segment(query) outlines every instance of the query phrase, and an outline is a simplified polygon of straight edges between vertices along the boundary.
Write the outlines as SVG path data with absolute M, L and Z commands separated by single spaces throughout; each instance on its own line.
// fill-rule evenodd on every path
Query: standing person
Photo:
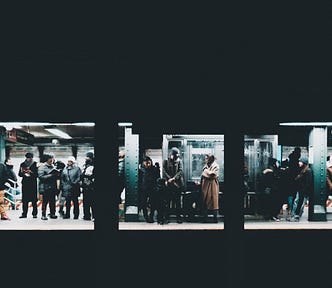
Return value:
M 157 205 L 157 223 L 161 225 L 166 224 L 168 224 L 167 217 L 167 208 L 166 183 L 165 179 L 161 178 L 158 178 L 157 181 L 156 189 Z
M 292 213 L 293 207 L 294 202 L 298 189 L 297 185 L 299 184 L 294 180 L 301 170 L 299 166 L 299 160 L 301 156 L 301 148 L 297 146 L 294 149 L 289 155 L 288 158 L 288 193 L 287 208 L 289 216 Z
M 53 164 L 53 155 L 46 154 L 45 157 L 45 164 L 38 167 L 39 189 L 40 194 L 43 195 L 42 206 L 42 215 L 41 220 L 49 220 L 46 216 L 46 211 L 47 205 L 49 205 L 50 213 L 50 219 L 56 219 L 57 217 L 55 214 L 56 208 L 55 202 L 56 202 L 55 198 L 57 191 L 57 180 L 59 177 L 60 172 L 56 168 Z
M 327 163 L 326 180 L 326 202 L 331 194 L 332 196 L 332 164 L 331 159 L 328 159 Z
M 124 188 L 125 188 L 125 161 L 124 163 L 125 157 L 125 152 L 122 150 L 120 150 L 118 156 L 118 182 L 119 186 L 118 197 L 119 204 L 121 204 L 122 203 L 121 194 L 122 193 Z
M 313 180 L 313 173 L 310 167 L 309 168 L 308 158 L 302 156 L 299 160 L 299 165 L 301 169 L 300 173 L 294 178 L 297 184 L 298 190 L 296 194 L 296 198 L 295 198 L 291 217 L 286 220 L 293 222 L 299 222 L 300 219 L 304 211 L 304 207 L 308 200 L 313 194 L 314 187 Z
M 73 156 L 69 156 L 67 160 L 67 166 L 62 170 L 61 175 L 61 185 L 62 195 L 65 199 L 66 214 L 62 217 L 65 219 L 71 218 L 70 217 L 71 202 L 73 202 L 73 209 L 74 219 L 78 219 L 79 215 L 79 208 L 78 197 L 80 193 L 80 183 L 81 171 L 80 167 L 75 165 L 76 160 Z
M 86 155 L 85 164 L 84 164 L 81 176 L 82 189 L 83 195 L 83 218 L 84 220 L 88 220 L 95 219 L 95 184 L 94 161 L 94 156 L 93 152 L 87 152 Z
M 33 160 L 33 154 L 29 152 L 25 154 L 25 160 L 20 165 L 18 176 L 22 177 L 21 185 L 22 183 L 22 215 L 18 218 L 27 218 L 28 205 L 31 201 L 33 210 L 32 211 L 33 218 L 37 218 L 38 211 L 37 208 L 37 183 L 38 173 L 37 162 Z
M 177 219 L 177 223 L 179 224 L 183 223 L 181 214 L 182 212 L 181 198 L 181 194 L 183 191 L 184 186 L 183 169 L 183 163 L 180 157 L 180 153 L 179 148 L 173 147 L 170 154 L 168 158 L 163 161 L 163 177 L 166 181 L 167 194 L 169 198 L 168 203 L 168 209 L 166 222 L 170 221 L 169 220 L 171 203 L 175 206 L 175 211 Z
M 63 210 L 65 201 L 65 197 L 63 197 L 61 189 L 61 176 L 62 172 L 66 165 L 61 161 L 54 158 L 53 159 L 53 164 L 59 171 L 59 176 L 57 180 L 57 187 L 56 196 L 59 202 L 59 214 L 62 218 L 64 214 Z
M 5 211 L 4 202 L 5 202 L 4 197 L 5 199 L 5 191 L 7 187 L 6 188 L 5 184 L 7 180 L 7 169 L 5 164 L 4 163 L 0 163 L 0 214 L 1 220 L 10 220 Z
M 279 161 L 271 156 L 268 160 L 268 167 L 262 171 L 262 172 L 258 186 L 258 192 L 257 197 L 259 202 L 260 208 L 260 212 L 266 220 L 280 221 L 279 215 L 282 204 L 282 195 L 280 191 L 279 184 Z
M 13 169 L 13 165 L 10 158 L 6 158 L 4 163 L 5 163 L 7 170 L 7 181 L 9 185 L 8 188 L 8 197 L 11 202 L 11 206 L 12 210 L 16 210 L 19 209 L 15 207 L 15 198 L 17 194 L 17 176 Z
M 141 167 L 139 169 L 138 197 L 139 201 L 139 211 L 142 210 L 145 221 L 149 223 L 154 223 L 154 213 L 157 209 L 156 198 L 156 190 L 157 180 L 160 176 L 157 175 L 155 167 L 153 166 L 152 159 L 146 155 L 143 159 Z M 148 202 L 150 205 L 150 214 L 148 217 Z
M 201 179 L 202 202 L 203 222 L 207 222 L 208 216 L 208 211 L 212 211 L 213 215 L 213 222 L 215 223 L 219 222 L 217 218 L 219 206 L 219 166 L 215 160 L 215 155 L 205 155 L 205 164 L 202 170 Z

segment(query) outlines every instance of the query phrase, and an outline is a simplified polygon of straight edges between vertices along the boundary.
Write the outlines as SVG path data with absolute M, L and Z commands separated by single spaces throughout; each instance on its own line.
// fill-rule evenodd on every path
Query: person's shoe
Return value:
M 59 217 L 53 214 L 51 214 L 50 217 L 52 219 L 57 219 Z
M 218 220 L 216 216 L 214 219 L 213 217 L 213 223 L 218 223 Z
M 4 212 L 1 216 L 1 220 L 10 220 L 10 219 Z
M 37 215 L 33 215 L 33 218 L 37 218 Z
M 65 215 L 64 214 L 63 219 L 69 219 L 71 217 L 69 215 Z
M 90 221 L 91 219 L 92 218 L 84 217 L 83 216 L 83 220 L 85 220 Z
M 273 216 L 272 218 L 271 216 L 271 220 L 273 220 L 277 222 L 280 222 L 280 219 L 277 217 Z
M 177 221 L 178 224 L 182 224 L 183 222 L 181 218 L 178 218 Z
M 147 223 L 154 223 L 154 219 L 153 218 L 149 218 L 147 221 Z
M 299 222 L 299 217 L 298 216 L 294 216 L 290 218 L 289 221 L 292 222 Z
M 27 218 L 27 216 L 26 215 L 23 215 L 19 216 L 19 218 Z
M 74 216 L 73 220 L 74 218 L 75 220 L 79 218 L 78 216 Z
M 47 220 L 49 219 L 45 216 L 42 216 L 41 219 L 43 220 Z

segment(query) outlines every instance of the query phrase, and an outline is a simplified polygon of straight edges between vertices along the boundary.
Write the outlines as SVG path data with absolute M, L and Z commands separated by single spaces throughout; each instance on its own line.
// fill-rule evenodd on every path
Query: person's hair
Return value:
M 214 162 L 216 158 L 215 157 L 214 155 L 210 154 L 206 154 L 206 156 L 208 159 L 208 163 L 210 163 Z

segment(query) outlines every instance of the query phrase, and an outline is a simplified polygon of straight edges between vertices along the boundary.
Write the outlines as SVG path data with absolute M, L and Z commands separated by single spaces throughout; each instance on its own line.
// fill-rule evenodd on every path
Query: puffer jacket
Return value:
M 39 193 L 42 194 L 46 191 L 51 190 L 55 191 L 54 192 L 54 194 L 57 190 L 57 178 L 56 174 L 50 174 L 50 171 L 55 168 L 53 165 L 49 165 L 45 163 L 45 164 L 38 167 L 39 188 Z

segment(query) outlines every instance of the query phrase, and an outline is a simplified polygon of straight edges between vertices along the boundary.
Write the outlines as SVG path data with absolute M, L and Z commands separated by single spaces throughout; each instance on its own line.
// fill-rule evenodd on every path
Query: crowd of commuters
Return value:
M 281 164 L 277 159 L 270 157 L 268 161 L 268 167 L 262 171 L 258 180 L 257 196 L 258 208 L 258 214 L 260 214 L 267 220 L 280 221 L 280 212 L 282 208 L 286 203 L 288 216 L 285 220 L 292 222 L 299 222 L 303 214 L 304 209 L 312 195 L 314 190 L 313 179 L 313 173 L 307 157 L 301 156 L 301 151 L 300 147 L 295 147 L 293 151 L 289 155 Z M 330 176 L 328 166 L 327 169 L 327 187 L 329 187 Z
M 147 223 L 154 223 L 156 219 L 158 224 L 169 224 L 172 220 L 174 214 L 176 223 L 181 224 L 186 217 L 182 201 L 185 185 L 183 161 L 180 156 L 180 150 L 176 147 L 172 147 L 168 156 L 162 163 L 162 171 L 158 162 L 154 163 L 150 157 L 146 156 L 143 157 L 138 171 L 138 212 Z M 208 222 L 208 215 L 212 214 L 214 223 L 218 223 L 219 197 L 219 166 L 216 161 L 214 155 L 205 155 L 205 165 L 201 167 L 200 194 L 200 198 L 198 210 L 200 211 L 201 221 L 205 223 Z M 119 183 L 123 184 L 120 188 L 121 192 L 124 187 L 124 166 L 123 164 L 124 152 L 119 155 Z
M 38 199 L 41 203 L 41 219 L 44 220 L 59 218 L 56 214 L 56 202 L 59 201 L 59 216 L 65 219 L 71 218 L 71 208 L 73 205 L 73 219 L 79 219 L 80 210 L 78 199 L 82 193 L 83 205 L 83 214 L 82 219 L 87 220 L 93 220 L 96 218 L 95 199 L 95 185 L 94 156 L 94 152 L 86 152 L 84 165 L 80 167 L 77 165 L 75 157 L 71 156 L 67 158 L 67 163 L 56 160 L 54 154 L 43 154 L 39 162 L 35 161 L 33 153 L 29 152 L 25 154 L 25 160 L 20 164 L 17 176 L 13 170 L 13 166 L 10 158 L 6 158 L 4 163 L 0 163 L 0 220 L 11 220 L 6 213 L 5 198 L 8 199 L 11 208 L 17 210 L 15 198 L 18 188 L 16 190 L 18 177 L 21 177 L 21 187 L 22 213 L 18 218 L 27 218 L 29 210 L 29 203 L 31 203 L 32 211 L 31 213 L 33 218 L 38 218 Z

